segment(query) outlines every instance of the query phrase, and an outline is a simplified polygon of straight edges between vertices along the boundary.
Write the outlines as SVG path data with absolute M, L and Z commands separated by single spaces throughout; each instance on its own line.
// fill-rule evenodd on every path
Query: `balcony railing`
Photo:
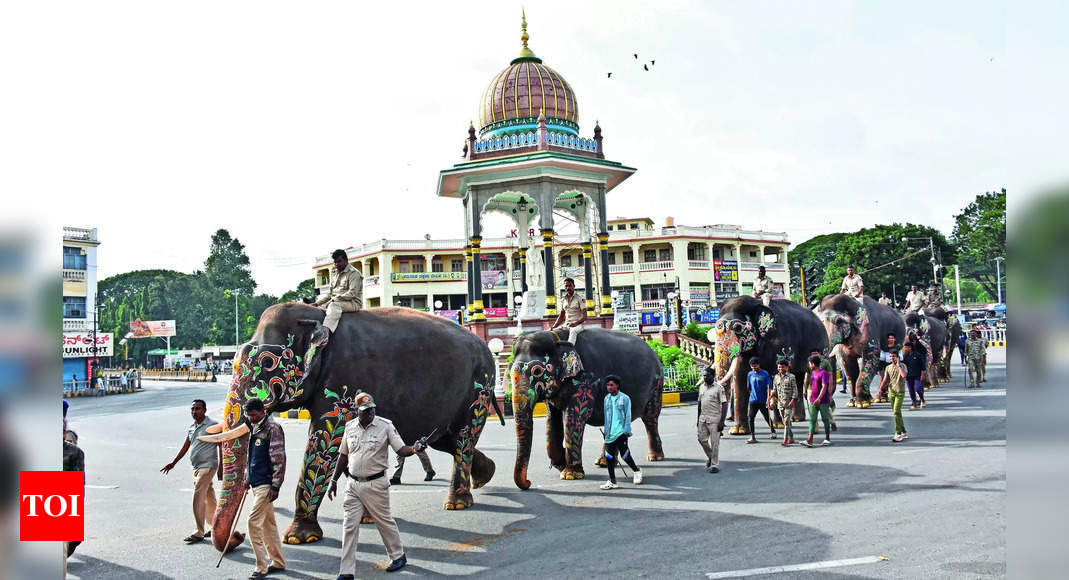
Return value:
M 89 329 L 89 325 L 87 319 L 63 319 L 63 331 L 66 332 L 85 331 Z
M 634 263 L 628 264 L 613 264 L 609 265 L 609 270 L 610 274 L 630 273 L 634 273 Z
M 81 228 L 66 226 L 63 229 L 63 235 L 64 239 L 79 241 L 96 242 L 96 233 L 94 229 Z
M 640 271 L 649 271 L 670 270 L 674 268 L 673 261 L 644 262 L 640 264 Z
M 658 310 L 664 307 L 665 301 L 663 300 L 643 300 L 636 302 L 636 308 L 640 310 Z
M 757 241 L 787 243 L 788 239 L 786 232 L 774 232 L 759 230 L 744 230 L 737 227 L 723 226 L 696 227 L 692 226 L 676 226 L 659 228 L 651 230 L 614 230 L 609 232 L 611 240 L 622 240 L 658 237 L 681 236 L 700 238 L 709 238 L 746 241 Z
M 86 270 L 70 269 L 64 269 L 62 272 L 62 277 L 64 281 L 79 282 L 86 282 Z
M 691 269 L 709 269 L 710 265 L 710 262 L 706 260 L 688 260 L 688 267 Z
M 372 276 L 364 277 L 364 286 L 377 286 L 381 284 L 381 279 L 380 275 L 376 275 Z
M 451 281 L 462 281 L 466 280 L 466 272 L 413 272 L 407 273 L 399 272 L 395 272 L 391 274 L 391 282 L 428 282 Z

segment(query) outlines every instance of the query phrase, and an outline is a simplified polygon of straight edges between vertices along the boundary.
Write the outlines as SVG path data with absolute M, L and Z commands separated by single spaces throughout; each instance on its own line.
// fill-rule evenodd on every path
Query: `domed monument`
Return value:
M 470 123 L 462 150 L 463 161 L 439 173 L 437 196 L 462 199 L 464 207 L 467 263 L 468 317 L 477 333 L 485 334 L 480 261 L 483 215 L 488 212 L 504 213 L 516 222 L 520 246 L 522 288 L 526 298 L 538 295 L 537 317 L 551 320 L 557 315 L 555 290 L 561 278 L 554 265 L 554 211 L 570 214 L 580 226 L 579 240 L 583 249 L 584 275 L 576 279 L 576 286 L 585 290 L 587 317 L 612 315 L 606 244 L 608 237 L 604 195 L 636 171 L 632 168 L 605 159 L 600 125 L 595 124 L 592 137 L 581 136 L 576 92 L 562 74 L 547 65 L 530 49 L 525 13 L 521 20 L 520 53 L 483 88 L 478 113 L 478 129 Z M 541 276 L 528 276 L 526 251 L 536 245 L 527 233 L 537 220 L 542 240 Z M 589 227 L 595 218 L 600 249 L 599 281 L 592 274 L 593 241 Z M 601 294 L 601 308 L 595 308 L 595 288 Z M 524 309 L 529 315 L 533 306 L 528 299 Z M 541 287 L 531 290 L 528 285 L 532 279 Z

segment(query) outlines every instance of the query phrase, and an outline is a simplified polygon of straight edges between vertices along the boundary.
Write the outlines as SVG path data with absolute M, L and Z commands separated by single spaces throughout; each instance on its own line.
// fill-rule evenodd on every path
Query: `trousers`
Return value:
M 428 473 L 434 472 L 433 466 L 425 450 L 417 453 L 419 459 L 425 472 Z M 397 458 L 397 466 L 391 478 L 392 479 L 400 480 L 401 476 L 402 476 L 406 457 L 398 455 Z
M 707 457 L 710 467 L 719 467 L 719 455 L 720 433 L 716 428 L 718 424 L 703 421 L 698 424 L 697 437 L 699 443 Z
M 793 418 L 793 407 L 786 405 L 780 405 L 779 408 L 784 427 L 784 440 L 788 441 L 793 438 L 792 420 Z
M 209 467 L 194 470 L 193 475 L 194 488 L 193 497 L 193 514 L 196 526 L 196 535 L 203 536 L 205 532 L 205 524 L 211 527 L 217 505 L 216 498 L 213 487 L 213 477 L 217 468 Z
M 764 402 L 750 402 L 748 408 L 748 424 L 751 437 L 755 437 L 756 433 L 755 422 L 757 414 L 760 413 L 774 434 L 775 430 L 770 418 L 767 406 Z
M 906 382 L 908 386 L 909 392 L 911 398 L 912 404 L 916 405 L 918 400 L 925 403 L 924 394 L 924 388 L 922 379 L 918 377 L 916 378 L 907 378 Z
M 372 518 L 385 545 L 388 556 L 392 560 L 399 558 L 405 553 L 396 522 L 391 514 L 389 498 L 389 482 L 384 476 L 371 481 L 359 482 L 353 479 L 348 479 L 344 503 L 342 550 L 339 574 L 355 574 L 357 549 L 360 523 L 364 513 Z
M 611 442 L 605 444 L 605 448 L 607 467 L 611 481 L 616 484 L 615 467 L 618 458 L 622 458 L 633 471 L 640 471 L 630 453 L 628 446 L 628 435 L 621 435 Z
M 983 361 L 980 359 L 968 359 L 968 371 L 969 385 L 978 385 L 983 376 L 982 369 Z
M 817 424 L 817 416 L 819 412 L 825 429 L 825 434 L 826 438 L 830 438 L 831 429 L 830 426 L 830 406 L 827 404 L 815 404 L 809 401 L 808 405 L 809 421 L 809 433 L 811 437 L 815 433 Z
M 286 564 L 282 552 L 282 546 L 274 515 L 274 506 L 269 497 L 270 485 L 259 485 L 250 490 L 253 501 L 252 507 L 248 518 L 248 538 L 254 550 L 256 561 L 256 571 L 266 575 L 268 566 L 268 556 L 271 564 L 284 568 Z
M 889 390 L 889 398 L 892 406 L 892 410 L 894 415 L 895 431 L 896 434 L 905 434 L 906 430 L 904 424 L 902 413 L 902 405 L 906 394 L 902 392 L 897 392 L 893 390 Z
M 333 333 L 337 328 L 342 312 L 355 312 L 360 310 L 361 306 L 355 302 L 338 302 L 333 300 L 320 307 L 327 311 L 323 325 L 329 329 Z

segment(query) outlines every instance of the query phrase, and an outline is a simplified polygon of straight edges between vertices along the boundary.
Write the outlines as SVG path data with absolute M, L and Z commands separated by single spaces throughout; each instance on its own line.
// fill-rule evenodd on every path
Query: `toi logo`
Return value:
M 84 537 L 84 473 L 72 471 L 21 471 L 20 476 L 20 541 L 82 541 Z

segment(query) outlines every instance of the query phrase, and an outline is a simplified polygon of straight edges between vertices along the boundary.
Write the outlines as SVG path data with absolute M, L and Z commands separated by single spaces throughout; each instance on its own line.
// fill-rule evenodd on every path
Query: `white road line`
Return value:
M 826 561 L 792 565 L 778 566 L 712 573 L 706 573 L 705 576 L 711 580 L 727 578 L 733 578 L 746 577 L 755 575 L 814 570 L 837 567 L 876 563 L 888 559 L 882 556 L 869 556 L 858 558 Z
M 795 466 L 802 465 L 799 463 L 790 463 L 786 464 L 780 464 L 747 468 L 738 468 L 737 471 L 742 472 L 760 470 L 773 469 L 785 467 Z

